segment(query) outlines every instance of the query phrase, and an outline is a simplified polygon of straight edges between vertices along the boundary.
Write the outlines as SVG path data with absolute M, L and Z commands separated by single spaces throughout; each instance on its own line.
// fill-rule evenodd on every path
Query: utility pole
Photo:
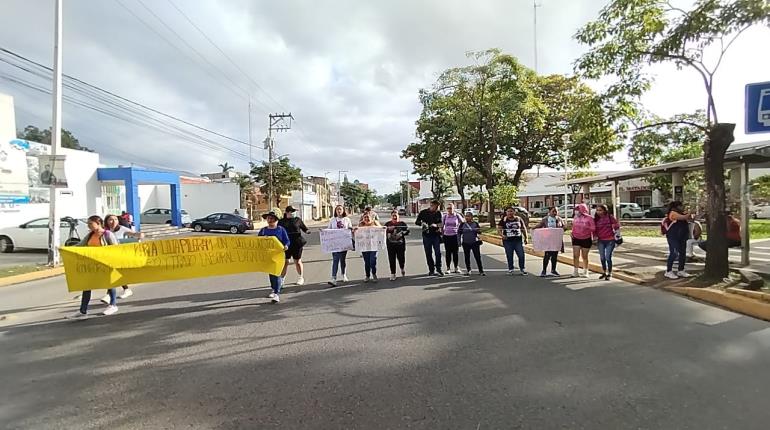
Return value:
M 54 58 L 53 63 L 52 119 L 51 142 L 52 168 L 57 163 L 56 156 L 61 146 L 61 117 L 62 95 L 62 34 L 63 0 L 55 0 Z M 59 212 L 56 204 L 58 191 L 54 180 L 50 186 L 49 221 L 48 264 L 53 267 L 58 266 L 60 262 L 59 247 L 61 243 L 60 220 Z
M 268 149 L 269 167 L 268 195 L 269 201 L 268 209 L 272 208 L 273 202 L 274 187 L 273 180 L 273 160 L 274 142 L 272 136 L 272 131 L 287 131 L 291 129 L 291 121 L 294 119 L 291 113 L 283 113 L 279 114 L 269 114 L 269 122 L 268 137 L 266 140 L 266 149 Z
M 331 207 L 331 195 L 330 191 L 328 175 L 332 171 L 325 171 L 324 174 L 325 183 L 324 184 L 324 192 L 327 200 L 323 210 L 323 214 L 322 218 L 331 218 L 333 215 L 334 208 Z M 332 213 L 327 215 L 327 209 Z
M 338 183 L 337 192 L 338 202 L 337 200 L 338 205 L 341 204 L 341 179 L 342 173 L 347 173 L 348 171 L 343 170 L 339 170 L 338 173 Z
M 565 144 L 564 156 L 565 160 L 564 162 L 565 176 L 564 210 L 564 219 L 567 220 L 569 219 L 568 208 L 568 195 L 570 187 L 569 183 L 568 166 L 568 153 L 571 140 L 571 134 L 565 134 L 562 138 Z M 573 216 L 574 214 L 574 205 L 573 207 Z
M 537 21 L 537 9 L 542 6 L 537 3 L 537 0 L 533 0 L 533 28 L 534 60 L 534 70 L 537 74 L 538 70 L 538 45 L 537 40 L 538 36 L 537 29 L 538 22 Z
M 252 109 L 251 98 L 249 98 L 248 111 L 248 133 L 249 155 L 249 164 L 250 168 L 253 161 L 252 152 Z

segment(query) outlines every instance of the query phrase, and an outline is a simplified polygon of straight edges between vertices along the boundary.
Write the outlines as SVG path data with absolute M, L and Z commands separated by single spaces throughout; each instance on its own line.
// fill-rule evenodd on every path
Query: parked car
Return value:
M 643 216 L 645 218 L 659 218 L 657 219 L 663 218 L 666 216 L 667 208 L 663 207 L 650 207 L 650 208 L 644 211 Z
M 248 230 L 253 230 L 254 227 L 252 221 L 237 215 L 226 213 L 215 213 L 206 217 L 195 220 L 191 222 L 191 228 L 197 232 L 215 230 L 219 230 L 228 231 L 233 234 L 242 233 Z
M 619 206 L 620 206 L 620 210 L 621 218 L 625 219 L 636 218 L 641 218 L 644 216 L 644 212 L 640 206 L 636 203 L 625 203 L 621 202 Z
M 142 224 L 172 224 L 172 219 L 171 210 L 164 208 L 152 208 L 142 213 L 140 219 Z M 181 211 L 182 223 L 183 226 L 187 226 L 191 224 L 192 220 L 190 216 L 186 210 L 182 209 Z
M 758 205 L 751 208 L 751 218 L 756 219 L 770 219 L 770 205 Z
M 467 208 L 462 211 L 463 214 L 470 213 L 475 217 L 477 217 L 479 214 L 479 210 L 473 207 L 469 207 L 471 208 Z
M 8 227 L 0 229 L 0 252 L 5 253 L 9 253 L 21 248 L 26 249 L 48 249 L 48 218 L 39 218 L 14 227 Z M 61 219 L 60 227 L 61 241 L 61 245 L 70 245 L 78 243 L 80 240 L 88 231 L 87 223 L 83 220 L 79 220 L 72 218 L 66 217 Z
M 534 217 L 538 217 L 540 218 L 548 216 L 549 211 L 550 211 L 548 207 L 544 206 L 542 207 L 533 209 L 530 214 Z
M 566 217 L 569 218 L 574 218 L 574 204 L 569 204 L 568 203 L 566 213 L 567 211 Z M 564 218 L 565 216 L 565 210 L 563 205 L 560 205 L 558 209 L 558 213 L 560 217 Z
M 401 207 L 398 209 L 398 213 L 400 216 L 404 216 L 406 215 L 406 211 L 405 208 Z

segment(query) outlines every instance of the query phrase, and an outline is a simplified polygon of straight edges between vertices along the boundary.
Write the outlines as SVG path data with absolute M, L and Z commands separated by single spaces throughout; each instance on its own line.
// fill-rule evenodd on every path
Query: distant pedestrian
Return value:
M 689 238 L 686 245 L 686 253 L 688 260 L 695 260 L 694 247 L 696 245 L 700 245 L 702 234 L 702 227 L 701 223 L 697 220 L 693 219 L 688 225 L 689 229 Z
M 498 224 L 498 232 L 502 238 L 503 245 L 507 259 L 508 273 L 511 274 L 515 273 L 513 255 L 515 251 L 518 260 L 519 270 L 522 275 L 528 274 L 525 268 L 525 257 L 524 246 L 527 242 L 527 227 L 524 221 L 515 211 L 514 207 L 509 207 L 505 209 L 505 214 Z
M 470 256 L 473 253 L 480 276 L 486 276 L 483 267 L 480 252 L 480 248 L 483 242 L 480 237 L 481 231 L 481 227 L 478 222 L 475 222 L 472 212 L 465 213 L 465 219 L 458 229 L 458 237 L 463 249 L 466 271 L 466 275 L 471 275 L 472 273 Z
M 274 211 L 271 211 L 262 215 L 262 218 L 266 220 L 268 225 L 264 227 L 258 232 L 258 236 L 262 237 L 271 236 L 276 237 L 284 246 L 284 251 L 289 250 L 290 240 L 287 231 L 278 224 L 279 219 Z M 269 278 L 272 292 L 268 296 L 274 304 L 280 303 L 280 294 L 282 289 L 284 277 L 271 274 L 270 273 Z
M 406 243 L 405 236 L 409 234 L 409 229 L 406 223 L 399 220 L 399 215 L 397 211 L 392 211 L 390 220 L 385 223 L 387 238 L 387 250 L 391 275 L 389 280 L 394 281 L 396 278 L 396 263 L 398 263 L 402 277 L 405 277 L 405 261 Z
M 109 215 L 105 216 L 104 221 L 106 230 L 110 231 L 115 237 L 119 244 L 127 238 L 130 238 L 140 240 L 144 238 L 144 233 L 139 232 L 135 232 L 131 229 L 121 225 L 119 225 L 119 217 L 115 215 Z M 123 290 L 119 298 L 124 299 L 134 294 L 133 291 L 126 285 L 122 285 Z M 109 304 L 111 299 L 110 299 L 109 293 L 100 299 L 104 304 Z
M 379 218 L 377 213 L 373 210 L 371 206 L 366 206 L 359 222 L 363 220 L 364 213 L 365 214 L 369 214 L 371 219 L 375 221 L 379 222 Z
M 133 216 L 125 211 L 121 211 L 123 212 L 119 218 L 119 223 L 120 225 L 130 229 L 133 229 L 134 225 L 133 222 Z
M 565 229 L 565 225 L 562 219 L 558 215 L 558 209 L 555 207 L 551 207 L 546 217 L 542 218 L 539 224 L 534 229 L 547 228 L 560 228 Z M 551 267 L 550 276 L 560 276 L 556 269 L 558 260 L 558 255 L 559 251 L 544 251 L 542 271 L 540 277 L 547 277 L 547 270 L 549 263 Z M 561 252 L 564 252 L 563 239 L 562 242 Z
M 429 208 L 422 210 L 418 215 L 415 224 L 422 227 L 422 240 L 426 258 L 426 262 L 429 270 L 429 276 L 444 276 L 441 267 L 441 229 L 442 215 L 439 209 L 440 203 L 437 201 L 432 201 Z
M 446 264 L 447 272 L 452 273 L 460 273 L 458 262 L 459 260 L 459 249 L 458 228 L 463 222 L 463 218 L 455 211 L 454 204 L 447 204 L 447 213 L 442 216 L 442 230 L 446 256 Z M 454 264 L 454 270 L 452 270 L 452 264 Z
M 284 217 L 277 223 L 285 229 L 288 234 L 290 241 L 289 249 L 285 252 L 286 264 L 281 275 L 285 279 L 289 265 L 292 259 L 296 268 L 298 276 L 296 284 L 300 286 L 305 284 L 305 280 L 303 274 L 303 264 L 302 259 L 303 249 L 307 242 L 302 235 L 303 232 L 307 234 L 309 230 L 301 218 L 296 217 L 296 209 L 291 206 L 287 206 L 284 211 Z
M 671 279 L 686 278 L 691 276 L 685 271 L 686 257 L 686 246 L 689 235 L 689 229 L 688 222 L 693 219 L 691 214 L 687 213 L 681 201 L 675 201 L 669 204 L 669 210 L 666 218 L 664 218 L 661 224 L 661 230 L 666 236 L 669 247 L 669 254 L 666 268 L 665 277 Z M 678 259 L 678 270 L 674 273 L 673 264 Z
M 104 229 L 102 217 L 95 215 L 88 218 L 88 225 L 89 231 L 82 239 L 77 246 L 94 246 L 98 247 L 103 246 L 114 245 L 118 243 L 113 233 Z M 72 319 L 85 319 L 88 317 L 87 313 L 89 304 L 91 297 L 91 290 L 82 291 L 81 299 L 80 310 L 70 317 Z M 110 315 L 115 314 L 118 310 L 116 303 L 116 292 L 113 287 L 107 290 L 109 297 L 109 306 L 101 313 L 104 315 Z
M 571 236 L 573 251 L 573 264 L 574 266 L 573 277 L 577 277 L 581 276 L 589 278 L 589 261 L 588 257 L 590 249 L 592 245 L 592 237 L 595 231 L 595 225 L 594 218 L 589 215 L 589 211 L 586 204 L 581 203 L 575 206 L 575 216 L 573 219 Z M 580 259 L 581 255 L 584 263 L 582 274 L 580 272 Z
M 377 271 L 377 255 L 378 251 L 374 250 L 375 251 L 363 251 L 361 252 L 364 262 L 365 278 L 364 282 L 368 283 L 369 281 L 378 282 Z M 381 227 L 381 225 L 375 219 L 374 221 L 369 213 L 364 213 L 361 221 L 359 224 L 359 228 Z
M 349 279 L 346 274 L 346 263 L 347 251 L 332 252 L 332 268 L 331 279 L 328 283 L 332 286 L 337 286 L 337 279 L 338 269 L 341 269 L 342 281 L 347 283 Z M 351 221 L 342 205 L 337 205 L 335 208 L 335 216 L 330 220 L 328 228 L 331 229 L 347 229 L 352 230 L 353 228 Z
M 595 228 L 595 235 L 597 238 L 597 246 L 603 271 L 603 273 L 600 279 L 611 280 L 613 267 L 612 258 L 616 243 L 616 237 L 620 227 L 618 220 L 611 214 L 610 214 L 606 205 L 601 204 L 597 206 L 594 218 Z

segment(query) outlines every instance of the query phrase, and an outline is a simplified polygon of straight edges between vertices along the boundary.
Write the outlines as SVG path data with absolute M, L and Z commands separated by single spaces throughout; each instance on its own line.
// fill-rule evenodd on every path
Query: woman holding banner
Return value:
M 387 250 L 391 274 L 390 281 L 395 281 L 396 277 L 396 260 L 401 270 L 401 276 L 405 277 L 405 251 L 406 249 L 405 236 L 409 234 L 409 229 L 406 223 L 399 220 L 399 215 L 396 210 L 391 213 L 391 220 L 385 224 L 387 235 Z
M 347 251 L 332 252 L 332 268 L 331 279 L 328 283 L 332 286 L 337 286 L 337 279 L 338 269 L 341 269 L 342 279 L 345 283 L 349 280 L 346 274 L 346 261 Z M 348 229 L 352 230 L 353 226 L 351 221 L 342 205 L 337 205 L 335 208 L 335 216 L 330 220 L 328 229 Z
M 376 272 L 377 258 L 377 250 L 371 251 L 362 251 L 362 257 L 364 261 L 365 277 L 366 275 L 364 282 L 368 282 L 371 280 L 376 283 L 378 280 Z M 361 221 L 359 224 L 359 228 L 376 227 L 381 227 L 381 225 L 375 219 L 374 221 L 369 213 L 364 213 Z
M 127 238 L 138 239 L 144 239 L 144 233 L 139 232 L 135 232 L 131 229 L 120 224 L 120 219 L 115 215 L 110 214 L 105 216 L 104 220 L 106 229 L 111 232 L 119 243 Z M 126 285 L 122 286 L 123 291 L 119 298 L 123 299 L 133 295 L 133 291 Z M 100 299 L 104 304 L 109 304 L 110 300 L 109 293 Z
M 544 217 L 534 229 L 549 228 L 557 228 L 564 229 L 565 227 L 563 220 L 558 215 L 558 209 L 555 207 L 550 207 L 548 216 Z M 547 277 L 547 268 L 550 262 L 551 267 L 550 276 L 560 276 L 556 269 L 559 251 L 544 251 L 543 263 L 541 277 Z M 563 237 L 562 242 L 561 252 L 564 252 L 563 243 Z
M 267 221 L 268 225 L 264 227 L 258 232 L 258 236 L 262 237 L 267 236 L 272 236 L 277 238 L 284 246 L 284 251 L 288 251 L 291 243 L 287 232 L 282 226 L 278 225 L 279 219 L 275 212 L 271 211 L 261 216 Z M 280 303 L 280 294 L 283 284 L 283 276 L 278 276 L 271 274 L 269 276 L 272 291 L 268 296 L 274 304 Z
M 109 231 L 104 229 L 102 217 L 95 215 L 88 218 L 88 225 L 89 231 L 77 246 L 101 246 L 114 245 L 118 243 L 114 235 Z M 91 290 L 82 291 L 80 310 L 70 317 L 72 319 L 88 319 L 87 313 L 88 307 L 91 297 Z M 115 314 L 118 310 L 116 303 L 116 293 L 114 288 L 108 289 L 109 303 L 108 307 L 103 311 L 102 315 L 110 315 Z

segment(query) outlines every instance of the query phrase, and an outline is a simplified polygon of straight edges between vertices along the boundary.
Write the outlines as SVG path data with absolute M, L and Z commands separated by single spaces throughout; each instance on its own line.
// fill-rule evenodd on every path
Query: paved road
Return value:
M 16 251 L 12 253 L 0 253 L 0 268 L 39 264 L 47 264 L 47 250 L 22 250 L 20 251 Z
M 765 429 L 770 421 L 768 364 L 770 360 L 770 325 L 663 292 L 618 282 L 505 276 L 501 248 L 484 244 L 485 264 L 492 270 L 487 278 L 451 276 L 441 279 L 426 278 L 422 254 L 415 237 L 408 248 L 408 278 L 365 285 L 357 281 L 337 288 L 326 288 L 330 259 L 319 253 L 315 235 L 306 254 L 309 286 L 289 286 L 280 306 L 268 304 L 266 276 L 245 275 L 138 286 L 135 295 L 121 303 L 119 314 L 77 322 L 61 320 L 78 306 L 60 278 L 0 289 L 0 402 L 0 428 L 143 429 L 147 428 L 246 429 L 426 428 L 435 429 Z M 350 277 L 362 278 L 362 259 L 350 257 Z M 531 258 L 527 268 L 536 272 L 539 263 Z M 384 257 L 379 264 L 380 273 L 388 273 Z

